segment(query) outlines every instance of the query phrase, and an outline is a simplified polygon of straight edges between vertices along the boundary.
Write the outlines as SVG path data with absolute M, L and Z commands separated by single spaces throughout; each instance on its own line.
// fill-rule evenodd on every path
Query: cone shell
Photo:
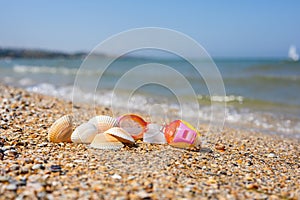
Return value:
M 54 122 L 50 128 L 48 132 L 48 140 L 51 142 L 71 142 L 71 136 L 73 129 L 72 120 L 72 116 L 70 115 L 65 115 Z
M 75 129 L 71 136 L 71 138 L 72 142 L 77 143 L 91 143 L 96 135 L 98 131 L 94 124 L 88 123 L 83 123 Z
M 113 136 L 119 140 L 121 142 L 127 144 L 133 144 L 135 141 L 131 135 L 125 130 L 121 128 L 117 127 L 114 127 L 104 132 L 106 134 L 112 135 Z
M 115 118 L 109 117 L 111 116 L 99 115 L 101 116 L 92 117 L 94 118 L 90 119 L 88 123 L 94 124 L 97 128 L 98 129 L 98 133 L 102 133 L 113 127 L 114 127 L 118 126 L 118 122 Z
M 101 149 L 106 150 L 116 150 L 121 148 L 125 145 L 123 143 L 118 140 L 118 139 L 111 135 L 103 133 L 99 134 L 97 134 L 92 142 L 90 146 L 93 148 Z

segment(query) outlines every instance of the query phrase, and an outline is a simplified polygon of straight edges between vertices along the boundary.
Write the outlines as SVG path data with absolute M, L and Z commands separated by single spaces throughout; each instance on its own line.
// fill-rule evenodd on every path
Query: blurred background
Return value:
M 138 65 L 153 62 L 167 65 L 175 69 L 184 75 L 192 85 L 196 93 L 201 109 L 201 113 L 193 113 L 192 104 L 190 112 L 201 119 L 204 123 L 208 121 L 210 111 L 209 106 L 212 101 L 227 102 L 227 110 L 226 125 L 240 128 L 292 137 L 300 138 L 300 65 L 299 60 L 300 36 L 300 2 L 295 0 L 287 1 L 272 0 L 262 1 L 192 1 L 140 1 L 134 0 L 129 2 L 117 1 L 90 1 L 86 2 L 60 1 L 38 1 L 31 0 L 22 2 L 10 1 L 1 1 L 0 12 L 0 82 L 24 88 L 30 91 L 70 99 L 75 76 L 86 55 L 101 42 L 110 37 L 123 31 L 135 28 L 150 27 L 159 27 L 171 29 L 181 32 L 189 36 L 205 48 L 222 74 L 227 95 L 223 97 L 210 97 L 201 75 L 193 73 L 192 67 L 184 60 L 175 55 L 159 51 L 147 51 L 133 52 L 115 61 L 100 81 L 98 104 L 107 104 L 112 94 L 111 89 L 125 72 Z M 177 104 L 176 98 L 168 89 L 155 85 L 142 87 L 135 93 L 135 102 L 132 103 L 133 109 L 148 109 L 147 105 L 154 102 L 164 104 L 166 109 L 174 108 Z M 116 52 L 108 52 L 104 50 L 93 63 L 95 68 L 80 75 L 87 80 L 82 94 L 77 95 L 86 101 L 90 101 L 94 94 L 89 90 L 90 82 L 97 79 L 96 71 L 107 58 Z M 188 47 L 183 44 L 177 43 L 185 52 L 190 53 L 190 57 L 197 60 L 198 56 L 193 54 Z M 130 83 L 121 89 L 125 93 L 130 90 Z M 150 76 L 156 76 L 156 72 L 144 74 Z M 184 95 L 184 88 L 177 89 Z M 122 97 L 120 97 L 120 106 L 122 106 Z

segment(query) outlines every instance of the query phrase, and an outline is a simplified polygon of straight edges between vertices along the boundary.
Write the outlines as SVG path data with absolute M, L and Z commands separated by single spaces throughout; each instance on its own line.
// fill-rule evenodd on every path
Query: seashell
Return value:
M 162 131 L 161 133 L 162 127 L 162 126 L 158 124 L 148 124 L 147 127 L 147 131 L 144 133 L 143 138 L 143 142 L 147 143 L 160 144 L 164 144 L 166 143 L 166 139 L 163 133 Z
M 101 115 L 100 116 L 96 116 L 92 118 L 87 122 L 93 124 L 97 127 L 98 131 L 98 133 L 102 133 L 111 128 L 114 127 L 118 126 L 118 120 L 109 116 Z
M 72 142 L 77 143 L 91 143 L 98 132 L 98 131 L 94 124 L 88 123 L 83 123 L 75 129 L 71 136 L 71 138 Z
M 147 128 L 147 122 L 145 122 L 143 118 L 137 115 L 133 114 L 127 114 L 118 118 L 119 127 L 120 127 L 127 131 L 135 140 L 142 139 L 145 132 Z
M 71 136 L 73 129 L 72 120 L 72 116 L 70 115 L 65 115 L 54 122 L 50 128 L 48 132 L 48 140 L 51 142 L 71 142 Z
M 136 141 L 133 138 L 128 132 L 121 128 L 117 127 L 114 127 L 104 132 L 106 134 L 112 135 L 113 136 L 119 140 L 121 142 L 127 144 L 132 144 Z
M 172 146 L 180 148 L 187 148 L 192 147 L 199 146 L 201 142 L 200 139 L 200 135 L 196 129 L 191 125 L 189 123 L 182 120 L 175 120 L 168 125 L 164 128 L 164 132 L 167 143 L 171 145 Z
M 125 145 L 123 143 L 118 140 L 118 139 L 111 135 L 110 134 L 100 133 L 95 136 L 93 141 L 92 142 L 90 146 L 93 148 L 101 149 L 106 150 L 116 150 L 121 148 Z

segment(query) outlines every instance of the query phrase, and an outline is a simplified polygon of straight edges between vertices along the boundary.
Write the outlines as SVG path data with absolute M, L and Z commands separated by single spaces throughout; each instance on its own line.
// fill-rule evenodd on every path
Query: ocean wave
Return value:
M 98 91 L 95 93 L 82 91 L 71 86 L 62 86 L 58 87 L 48 83 L 43 83 L 25 88 L 29 91 L 58 97 L 77 103 L 80 102 L 99 105 L 111 107 L 112 105 L 112 110 L 115 109 L 125 112 L 141 112 L 146 114 L 144 115 L 155 115 L 155 112 L 159 117 L 173 119 L 180 118 L 181 108 L 184 114 L 184 119 L 189 118 L 191 122 L 192 122 L 199 118 L 199 123 L 215 123 L 210 121 L 212 109 L 210 105 L 202 105 L 198 113 L 195 112 L 195 105 L 189 104 L 183 105 L 179 105 L 175 103 L 167 103 L 161 102 L 159 98 L 154 101 L 152 97 L 141 95 L 132 96 L 129 101 L 118 92 L 119 96 L 116 97 L 113 91 L 109 90 L 105 91 Z M 300 138 L 300 116 L 288 116 L 260 110 L 260 111 L 245 107 L 239 107 L 228 104 L 225 109 L 226 114 L 225 121 L 226 126 L 243 129 L 246 128 L 250 130 L 274 134 L 279 134 L 295 138 Z M 208 99 L 217 102 L 236 102 L 238 103 L 249 100 L 241 96 L 228 95 L 224 97 L 218 96 L 199 96 L 200 99 Z M 214 121 L 221 120 L 223 119 L 214 119 Z M 73 91 L 77 92 L 73 95 Z
M 287 71 L 285 70 L 292 71 L 298 71 L 300 66 L 300 62 L 296 62 L 282 61 L 271 61 L 267 64 L 265 64 L 259 65 L 261 64 L 255 65 L 250 66 L 252 67 L 247 68 L 247 71 L 250 72 L 266 72 L 283 71 L 281 70 Z
M 225 96 L 220 96 L 214 95 L 216 96 L 202 95 L 198 95 L 198 98 L 201 102 L 201 100 L 215 102 L 226 102 L 226 103 L 230 102 L 234 102 L 243 103 L 244 99 L 244 97 L 240 96 L 231 95 Z
M 13 71 L 17 73 L 41 73 L 58 74 L 64 74 L 68 75 L 72 74 L 76 74 L 78 69 L 76 68 L 57 67 L 41 66 L 20 65 L 19 65 L 14 65 L 13 67 Z
M 266 75 L 264 76 L 256 76 L 256 78 L 261 79 L 272 81 L 300 81 L 300 75 Z
M 41 74 L 56 74 L 71 75 L 73 76 L 78 75 L 89 76 L 93 76 L 93 77 L 98 75 L 97 70 L 98 69 L 89 69 L 79 70 L 79 68 L 64 67 L 62 66 L 58 67 L 44 66 L 21 65 L 14 65 L 13 67 L 13 71 L 17 73 L 22 73 Z M 113 76 L 120 76 L 120 73 L 116 72 L 106 72 L 106 75 Z
M 300 75 L 273 75 L 267 74 L 269 75 L 250 75 L 243 77 L 224 77 L 223 80 L 225 83 L 229 83 L 244 84 L 250 84 L 257 83 L 257 82 L 269 84 L 270 82 L 271 84 L 276 83 L 287 82 L 296 83 L 300 82 Z

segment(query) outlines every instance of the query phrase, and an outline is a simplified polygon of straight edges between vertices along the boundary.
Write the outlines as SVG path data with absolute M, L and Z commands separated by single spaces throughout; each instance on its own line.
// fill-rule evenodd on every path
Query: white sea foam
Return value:
M 160 103 L 160 101 L 155 99 L 141 95 L 136 95 L 128 101 L 121 95 L 113 97 L 114 93 L 110 90 L 105 91 L 101 91 L 94 93 L 77 90 L 77 93 L 73 95 L 73 86 L 54 87 L 54 85 L 46 83 L 43 83 L 27 87 L 28 91 L 54 96 L 75 102 L 82 102 L 91 103 L 95 102 L 98 105 L 111 107 L 114 102 L 113 108 L 122 110 L 125 112 L 133 112 L 138 111 L 147 114 L 156 114 L 161 115 L 162 118 L 167 117 L 180 118 L 180 110 L 182 107 L 185 116 L 191 121 L 199 117 L 200 123 L 209 123 L 211 120 L 211 115 L 212 109 L 218 109 L 218 106 L 213 108 L 208 105 L 204 106 L 200 106 L 200 112 L 195 114 L 195 105 L 186 104 L 181 107 L 175 103 Z M 250 130 L 255 130 L 270 133 L 275 133 L 293 137 L 294 138 L 300 138 L 300 123 L 299 119 L 293 119 L 286 117 L 280 117 L 271 113 L 254 111 L 246 108 L 241 109 L 231 106 L 227 106 L 226 111 L 226 117 L 225 122 L 226 126 L 232 126 L 238 128 L 247 128 Z M 214 100 L 233 101 L 240 101 L 234 96 L 229 96 L 228 98 L 218 99 Z M 214 122 L 219 119 L 213 119 Z M 115 97 L 114 101 L 111 100 Z
M 236 102 L 243 103 L 244 99 L 244 97 L 240 96 L 231 95 L 227 96 L 208 96 L 198 95 L 198 98 L 201 99 L 209 99 L 213 102 Z
M 57 74 L 72 75 L 76 75 L 76 74 L 78 70 L 77 68 L 58 67 L 40 66 L 22 65 L 14 65 L 13 67 L 13 71 L 17 73 L 32 73 L 36 74 L 40 73 L 53 74 Z M 94 72 L 83 71 L 85 72 L 83 73 L 89 74 L 93 74 Z

